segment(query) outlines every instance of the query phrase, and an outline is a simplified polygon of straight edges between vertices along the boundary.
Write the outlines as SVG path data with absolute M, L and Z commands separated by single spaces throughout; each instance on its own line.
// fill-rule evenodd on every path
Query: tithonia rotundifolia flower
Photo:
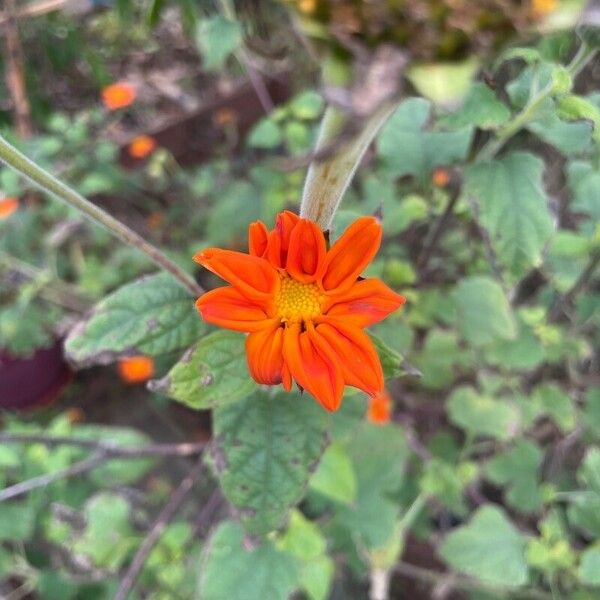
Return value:
M 334 411 L 340 407 L 345 385 L 354 386 L 374 397 L 384 389 L 383 374 L 378 354 L 364 328 L 380 321 L 402 305 L 406 299 L 375 278 L 362 279 L 360 275 L 378 251 L 382 235 L 381 224 L 374 217 L 362 217 L 355 221 L 329 249 L 324 234 L 316 223 L 286 211 L 278 215 L 274 229 L 270 232 L 260 220 L 249 225 L 249 254 L 211 247 L 195 254 L 194 260 L 231 284 L 205 293 L 195 303 L 205 321 L 224 328 L 247 333 L 246 348 L 249 371 L 256 382 L 268 385 L 282 384 L 286 391 L 291 391 L 293 381 L 316 398 L 327 410 Z

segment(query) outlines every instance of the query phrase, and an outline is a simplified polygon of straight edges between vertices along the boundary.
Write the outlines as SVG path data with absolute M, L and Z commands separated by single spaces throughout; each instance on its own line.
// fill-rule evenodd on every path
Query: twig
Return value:
M 147 536 L 139 548 L 121 582 L 113 600 L 126 600 L 136 581 L 150 553 L 168 524 L 185 501 L 192 490 L 194 483 L 205 466 L 201 457 L 182 481 L 160 513 L 154 522 Z
M 136 248 L 162 269 L 168 272 L 184 287 L 194 296 L 202 294 L 203 290 L 192 277 L 184 271 L 161 251 L 127 226 L 43 169 L 20 152 L 0 135 L 0 160 L 8 166 L 26 178 L 43 191 L 75 208 L 92 220 L 103 227 L 120 240 L 126 244 Z
M 170 444 L 161 444 L 142 446 L 125 446 L 110 442 L 105 442 L 97 440 L 64 436 L 51 436 L 43 434 L 16 434 L 6 433 L 0 435 L 0 444 L 31 444 L 38 443 L 53 447 L 61 445 L 69 445 L 82 447 L 100 452 L 107 458 L 134 458 L 174 456 L 181 457 L 192 456 L 201 453 L 206 446 L 206 442 Z
M 459 197 L 460 186 L 457 186 L 455 190 L 453 190 L 452 194 L 443 213 L 438 220 L 434 228 L 428 241 L 417 259 L 416 265 L 419 270 L 424 270 L 429 260 L 441 237 L 444 229 L 454 209 Z
M 600 263 L 600 251 L 596 250 L 591 256 L 589 261 L 586 267 L 572 287 L 561 297 L 558 298 L 551 309 L 549 317 L 549 321 L 554 321 L 558 319 L 565 308 L 569 306 L 573 301 L 578 293 L 583 290 L 599 265 Z
M 105 452 L 98 452 L 76 463 L 75 463 L 64 469 L 29 479 L 23 482 L 8 487 L 0 491 L 0 502 L 22 495 L 40 487 L 44 487 L 58 480 L 71 477 L 82 474 L 99 465 L 106 460 L 107 456 Z
M 23 138 L 29 138 L 32 134 L 32 127 L 29 102 L 26 91 L 24 72 L 24 63 L 22 46 L 19 33 L 15 0 L 5 0 L 5 29 L 4 33 L 6 58 L 6 79 L 14 110 L 17 133 Z
M 513 595 L 516 597 L 529 598 L 533 600 L 551 600 L 552 596 L 545 592 L 533 589 L 523 589 L 503 587 L 490 585 L 467 577 L 462 577 L 449 573 L 442 573 L 420 567 L 404 562 L 400 562 L 395 565 L 394 570 L 401 575 L 429 583 L 433 585 L 446 585 L 452 588 L 469 591 L 485 591 Z

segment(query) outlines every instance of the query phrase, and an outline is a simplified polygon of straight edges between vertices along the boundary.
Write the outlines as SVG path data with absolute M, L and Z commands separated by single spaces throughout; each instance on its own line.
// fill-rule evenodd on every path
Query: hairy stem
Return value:
M 397 102 L 387 102 L 363 122 L 358 132 L 349 130 L 350 123 L 345 113 L 336 107 L 330 106 L 326 109 L 322 122 L 316 149 L 317 158 L 310 164 L 305 182 L 299 216 L 315 221 L 324 231 L 329 229 L 336 211 L 364 154 L 381 127 L 387 120 L 397 106 Z M 318 156 L 323 153 L 327 156 Z
M 102 226 L 124 243 L 134 247 L 143 253 L 160 268 L 168 272 L 184 287 L 194 296 L 202 295 L 203 290 L 190 275 L 185 272 L 162 252 L 124 224 L 40 167 L 11 145 L 7 140 L 0 136 L 0 160 L 17 172 L 25 177 L 40 189 L 80 211 L 94 222 Z

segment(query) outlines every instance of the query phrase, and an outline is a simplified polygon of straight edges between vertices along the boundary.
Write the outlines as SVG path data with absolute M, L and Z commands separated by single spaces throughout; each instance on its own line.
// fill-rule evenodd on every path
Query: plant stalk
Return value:
M 316 147 L 317 158 L 310 164 L 305 182 L 299 216 L 316 222 L 323 230 L 329 230 L 336 211 L 364 154 L 381 127 L 385 123 L 397 106 L 397 102 L 385 102 L 375 113 L 365 120 L 358 132 L 349 137 L 346 130 L 349 124 L 347 116 L 344 112 L 333 106 L 328 106 L 324 114 Z
M 36 164 L 14 147 L 4 138 L 0 135 L 0 160 L 33 183 L 36 187 L 75 208 L 96 223 L 102 226 L 124 243 L 134 247 L 144 254 L 156 265 L 169 273 L 194 296 L 200 296 L 204 290 L 197 284 L 195 280 L 157 248 L 148 242 L 138 234 L 121 222 Z

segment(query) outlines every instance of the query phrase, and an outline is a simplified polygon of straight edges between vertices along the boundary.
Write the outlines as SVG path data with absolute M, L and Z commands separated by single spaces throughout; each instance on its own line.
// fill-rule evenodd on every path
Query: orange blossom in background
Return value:
M 372 423 L 382 425 L 389 422 L 391 418 L 392 406 L 392 401 L 390 396 L 385 389 L 378 394 L 370 398 L 367 414 L 367 420 Z
M 146 135 L 141 135 L 135 137 L 128 146 L 128 152 L 130 156 L 136 159 L 143 159 L 149 156 L 154 151 L 157 146 L 157 142 L 153 137 Z
M 258 383 L 272 385 L 282 383 L 286 391 L 291 390 L 293 380 L 310 393 L 329 411 L 339 409 L 345 385 L 355 386 L 373 396 L 383 391 L 383 374 L 378 354 L 370 339 L 362 329 L 383 319 L 402 305 L 406 299 L 375 278 L 361 279 L 360 274 L 374 257 L 381 243 L 382 227 L 374 217 L 363 217 L 356 220 L 328 250 L 324 235 L 317 224 L 286 211 L 278 215 L 274 229 L 270 233 L 261 221 L 253 222 L 249 228 L 249 254 L 210 247 L 197 253 L 193 259 L 231 284 L 208 292 L 197 300 L 196 305 L 205 321 L 225 328 L 248 333 L 246 347 L 249 372 Z
M 141 383 L 146 381 L 154 375 L 154 362 L 152 358 L 144 355 L 138 355 L 121 359 L 120 358 L 118 365 L 118 369 L 121 379 L 125 382 L 130 384 Z
M 12 197 L 7 197 L 0 200 L 0 220 L 6 219 L 16 211 L 19 207 L 19 202 L 18 198 Z
M 136 97 L 136 93 L 133 86 L 124 82 L 118 82 L 105 87 L 102 91 L 102 100 L 105 108 L 111 111 L 126 107 L 132 104 Z

